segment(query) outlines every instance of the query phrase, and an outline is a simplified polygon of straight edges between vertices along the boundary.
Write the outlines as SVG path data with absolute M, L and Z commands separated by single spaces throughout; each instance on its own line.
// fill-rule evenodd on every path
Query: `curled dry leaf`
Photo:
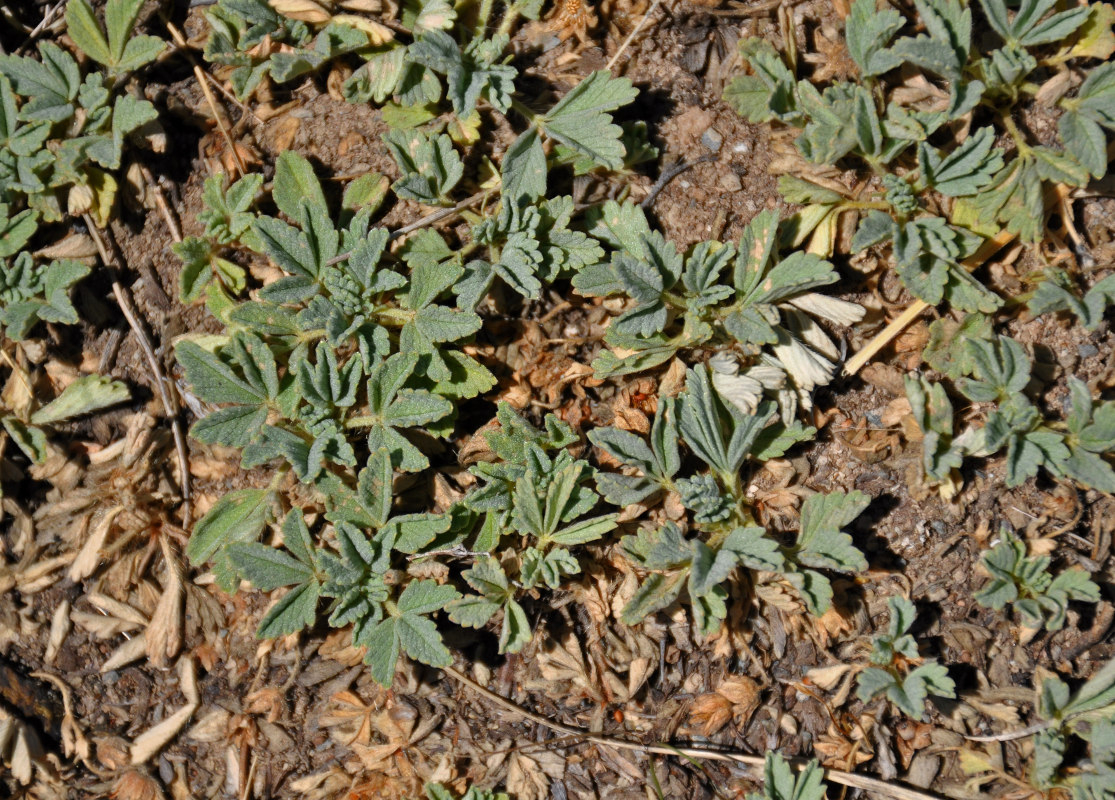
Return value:
M 33 762 L 37 755 L 41 755 L 42 749 L 35 734 L 29 726 L 0 708 L 0 762 L 21 785 L 29 785 L 33 776 Z
M 193 660 L 187 656 L 178 661 L 180 688 L 187 701 L 185 705 L 135 739 L 131 747 L 131 764 L 136 765 L 144 763 L 163 749 L 179 732 L 198 707 L 199 697 Z
M 690 714 L 690 721 L 700 732 L 702 736 L 708 737 L 733 721 L 740 727 L 744 727 L 760 703 L 760 687 L 755 681 L 745 675 L 730 677 L 719 685 L 715 692 L 702 694 L 695 699 Z
M 124 641 L 110 656 L 100 668 L 102 674 L 119 669 L 138 660 L 146 655 L 147 646 L 145 637 L 136 636 Z
M 854 770 L 857 765 L 871 760 L 874 755 L 870 746 L 864 739 L 861 726 L 854 726 L 850 736 L 844 736 L 835 726 L 830 724 L 829 729 L 815 740 L 814 748 L 823 766 L 849 771 Z
M 269 0 L 269 5 L 280 14 L 289 18 L 313 24 L 324 24 L 329 22 L 332 16 L 323 6 L 311 0 Z
M 52 665 L 56 658 L 63 642 L 71 629 L 70 610 L 70 602 L 64 599 L 57 607 L 53 613 L 48 641 L 43 660 L 45 664 Z
M 185 595 L 183 583 L 182 568 L 166 536 L 159 536 L 165 565 L 165 573 L 161 595 L 144 635 L 147 655 L 153 665 L 158 668 L 164 668 L 170 658 L 178 653 L 182 642 L 183 611 Z
M 98 254 L 95 243 L 91 237 L 86 234 L 74 233 L 53 244 L 35 251 L 36 255 L 43 259 L 73 259 L 77 260 L 95 258 Z
M 368 37 L 372 46 L 379 46 L 394 40 L 394 32 L 389 28 L 373 20 L 353 15 L 341 14 L 333 17 L 332 22 L 347 25 L 363 31 Z
M 565 776 L 566 761 L 558 752 L 539 751 L 528 755 L 520 752 L 513 753 L 510 760 L 507 778 L 507 788 L 512 795 L 521 800 L 545 800 L 551 796 L 550 787 L 551 781 L 559 781 Z
M 362 699 L 354 693 L 346 690 L 334 694 L 318 721 L 319 725 L 329 729 L 330 735 L 333 739 L 347 746 L 357 743 L 366 745 L 370 743 L 373 728 L 371 720 L 377 709 L 364 703 Z
M 115 800 L 164 800 L 165 796 L 160 783 L 156 779 L 135 770 L 129 770 L 117 779 L 109 796 Z
M 221 707 L 215 707 L 203 715 L 186 733 L 186 737 L 197 742 L 213 743 L 221 741 L 226 737 L 231 713 Z
M 92 575 L 99 562 L 101 549 L 103 548 L 115 519 L 125 509 L 121 504 L 109 509 L 96 525 L 91 536 L 86 540 L 70 567 L 68 575 L 70 579 L 76 583 Z

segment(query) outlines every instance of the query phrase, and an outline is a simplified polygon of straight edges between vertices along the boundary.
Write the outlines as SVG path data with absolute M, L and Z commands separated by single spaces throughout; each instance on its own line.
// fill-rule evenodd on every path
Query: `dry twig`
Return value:
M 647 745 L 614 737 L 597 735 L 547 718 L 524 709 L 517 704 L 482 686 L 455 669 L 450 667 L 442 669 L 446 674 L 506 710 L 516 713 L 537 724 L 576 740 L 605 746 L 650 754 L 681 756 L 688 758 L 731 762 L 753 768 L 762 768 L 766 762 L 763 757 L 742 754 L 732 751 L 681 745 L 657 744 Z M 900 800 L 940 800 L 937 795 L 862 775 L 826 768 L 824 772 L 826 779 L 844 786 L 865 790 Z
M 218 105 L 208 84 L 207 75 L 193 56 L 184 37 L 174 24 L 167 20 L 165 24 L 176 44 L 191 62 L 195 77 L 214 115 L 215 120 L 225 140 L 237 168 L 241 176 L 247 174 L 247 169 L 237 149 L 225 119 L 226 113 L 224 109 Z
M 148 336 L 138 317 L 129 293 L 115 278 L 112 283 L 113 293 L 129 325 L 135 334 L 154 377 L 156 386 L 166 417 L 171 423 L 177 453 L 183 504 L 182 516 L 184 527 L 189 527 L 191 506 L 190 474 L 185 440 L 179 416 L 177 403 L 170 389 L 170 384 Z M 109 252 L 104 231 L 99 228 L 87 213 L 84 219 L 104 264 L 119 267 L 119 259 Z
M 662 0 L 654 0 L 651 6 L 641 18 L 635 27 L 622 43 L 617 51 L 607 63 L 606 70 L 611 71 L 618 61 L 620 57 L 630 45 L 658 8 Z

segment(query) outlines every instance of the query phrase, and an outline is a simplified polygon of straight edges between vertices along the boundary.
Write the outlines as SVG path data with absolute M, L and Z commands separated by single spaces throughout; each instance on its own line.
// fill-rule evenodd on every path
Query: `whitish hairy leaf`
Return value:
M 621 141 L 622 129 L 611 121 L 610 112 L 633 101 L 638 92 L 627 78 L 613 78 L 609 72 L 597 70 L 568 92 L 545 116 L 539 118 L 539 126 L 547 135 L 604 167 L 615 170 L 622 168 L 625 149 Z
M 841 530 L 865 510 L 871 501 L 870 497 L 857 490 L 847 494 L 840 492 L 812 495 L 804 501 L 801 512 L 800 533 L 798 540 L 799 560 L 806 565 L 847 572 L 867 569 L 867 562 L 862 553 L 853 546 L 851 537 Z
M 217 551 L 234 542 L 254 540 L 258 538 L 270 518 L 276 494 L 265 489 L 243 489 L 224 494 L 195 526 L 185 552 L 193 565 L 198 566 L 210 559 Z
M 862 76 L 867 77 L 884 73 L 898 66 L 901 61 L 897 56 L 885 49 L 894 35 L 903 25 L 905 21 L 901 14 L 891 8 L 877 9 L 876 0 L 855 0 L 846 23 L 845 37 L 848 51 L 859 68 Z
M 126 384 L 98 375 L 86 375 L 73 382 L 52 402 L 35 412 L 31 418 L 32 424 L 45 425 L 78 417 L 129 400 L 130 392 Z
M 262 591 L 271 591 L 280 587 L 304 583 L 314 576 L 312 568 L 280 550 L 254 542 L 236 542 L 228 546 L 228 553 L 232 562 L 240 574 L 256 588 Z

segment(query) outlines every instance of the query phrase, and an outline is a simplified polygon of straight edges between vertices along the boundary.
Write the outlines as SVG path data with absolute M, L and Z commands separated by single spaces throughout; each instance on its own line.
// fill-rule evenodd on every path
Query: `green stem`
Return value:
M 481 0 L 480 8 L 475 29 L 476 35 L 483 37 L 493 10 L 494 0 Z
M 284 462 L 276 471 L 271 480 L 268 487 L 268 492 L 275 492 L 279 489 L 283 479 L 290 470 L 290 465 Z
M 539 115 L 519 100 L 513 99 L 512 102 L 512 108 L 525 117 L 529 122 L 533 123 L 538 119 Z
M 1001 118 L 1004 125 L 1015 144 L 1018 149 L 1018 157 L 1023 158 L 1029 155 L 1032 149 L 1027 142 L 1025 135 L 1017 125 L 1009 114 L 1004 114 Z
M 890 211 L 891 207 L 890 204 L 884 201 L 852 201 L 850 200 L 839 203 L 838 208 L 841 210 L 871 210 Z
M 681 296 L 672 292 L 664 291 L 661 295 L 662 301 L 667 305 L 679 310 L 685 311 L 688 307 L 687 304 Z
M 508 7 L 505 12 L 496 33 L 496 36 L 505 35 L 509 35 L 513 26 L 520 16 L 520 8 L 519 3 L 515 3 Z

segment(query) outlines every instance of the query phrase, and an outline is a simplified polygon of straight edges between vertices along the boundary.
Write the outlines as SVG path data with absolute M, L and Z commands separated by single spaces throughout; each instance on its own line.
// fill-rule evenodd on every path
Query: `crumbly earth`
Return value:
M 93 279 L 77 300 L 85 325 L 26 349 L 47 371 L 97 368 L 136 387 L 137 404 L 71 428 L 72 446 L 44 468 L 6 475 L 0 548 L 0 702 L 35 732 L 37 773 L 29 786 L 0 773 L 0 785 L 17 797 L 382 798 L 417 796 L 424 780 L 502 787 L 518 798 L 740 797 L 755 787 L 755 773 L 719 760 L 693 760 L 570 738 L 493 701 L 456 676 L 407 663 L 389 691 L 374 685 L 344 632 L 324 628 L 274 642 L 258 642 L 253 633 L 271 598 L 255 591 L 226 596 L 179 556 L 186 537 L 172 437 L 143 352 L 115 310 L 107 279 Z M 965 467 L 963 489 L 948 502 L 925 487 L 918 473 L 920 442 L 904 420 L 902 375 L 919 366 L 929 320 L 918 322 L 858 376 L 840 378 L 814 398 L 818 441 L 748 477 L 764 524 L 790 526 L 803 494 L 859 488 L 874 499 L 851 533 L 872 564 L 867 572 L 837 584 L 837 607 L 817 621 L 774 584 L 738 585 L 727 631 L 710 641 L 696 639 L 684 610 L 670 609 L 632 630 L 615 618 L 635 586 L 612 552 L 601 547 L 574 592 L 526 608 L 539 633 L 522 654 L 500 657 L 491 631 L 448 634 L 462 676 L 536 715 L 622 741 L 685 743 L 761 755 L 771 748 L 954 797 L 1026 795 L 1004 778 L 972 782 L 963 768 L 974 752 L 1003 775 L 1022 776 L 1031 753 L 1026 739 L 976 744 L 965 736 L 1015 730 L 1033 721 L 1034 686 L 1049 672 L 1082 680 L 1115 655 L 1111 603 L 1072 608 L 1063 631 L 1035 634 L 974 603 L 979 556 L 1005 520 L 1062 564 L 1085 566 L 1100 583 L 1111 580 L 1115 500 L 1041 479 L 1004 491 L 1001 459 Z M 691 163 L 654 201 L 652 214 L 679 248 L 708 238 L 732 239 L 759 210 L 780 204 L 772 168 L 789 148 L 787 134 L 746 123 L 718 98 L 739 65 L 734 48 L 739 37 L 778 31 L 772 12 L 674 1 L 655 13 L 618 62 L 643 93 L 627 117 L 647 120 L 660 161 L 610 184 L 572 189 L 643 198 L 667 164 Z M 504 302 L 475 349 L 500 380 L 497 392 L 465 409 L 459 431 L 473 431 L 493 416 L 495 399 L 509 399 L 537 420 L 550 409 L 581 430 L 618 421 L 637 430 L 667 374 L 593 382 L 589 370 L 608 310 L 561 289 L 535 303 Z M 387 129 L 376 109 L 348 105 L 329 91 L 336 80 L 322 76 L 273 93 L 257 119 L 225 101 L 241 156 L 271 173 L 277 153 L 294 148 L 337 179 L 396 169 L 378 137 Z M 918 641 L 951 669 L 961 700 L 935 702 L 923 723 L 854 699 L 851 665 L 865 664 L 870 636 L 886 625 L 886 597 L 900 592 L 919 604 Z M 201 183 L 231 155 L 187 63 L 171 59 L 142 90 L 169 112 L 167 153 L 148 160 L 186 234 L 200 232 Z M 114 226 L 130 288 L 171 381 L 179 379 L 170 344 L 181 333 L 216 329 L 201 309 L 177 301 L 178 264 L 162 214 L 131 209 Z M 600 8 L 598 26 L 561 42 L 545 24 L 530 25 L 516 38 L 517 62 L 562 91 L 609 60 L 646 8 L 620 1 Z M 1115 384 L 1110 325 L 1091 335 L 1054 317 L 1013 322 L 1008 333 L 1035 348 L 1047 406 L 1060 409 L 1069 373 L 1105 389 Z M 840 296 L 868 305 L 866 322 L 835 334 L 854 352 L 911 300 L 896 282 L 844 265 Z M 267 475 L 239 470 L 236 454 L 190 441 L 193 520 L 229 489 L 266 484 Z M 1099 197 L 1077 202 L 1077 224 L 1101 267 L 1115 256 L 1115 201 Z M 792 10 L 799 40 L 834 59 L 835 18 L 828 3 L 807 1 Z M 1033 256 L 1009 252 L 986 278 L 1009 291 Z M 74 574 L 77 551 L 102 527 L 110 529 L 101 560 Z M 402 225 L 421 215 L 416 205 L 397 204 L 385 221 Z M 168 658 L 153 640 L 167 635 L 180 642 Z M 511 133 L 497 130 L 490 148 L 506 147 Z M 184 23 L 188 35 L 202 31 L 195 11 Z

